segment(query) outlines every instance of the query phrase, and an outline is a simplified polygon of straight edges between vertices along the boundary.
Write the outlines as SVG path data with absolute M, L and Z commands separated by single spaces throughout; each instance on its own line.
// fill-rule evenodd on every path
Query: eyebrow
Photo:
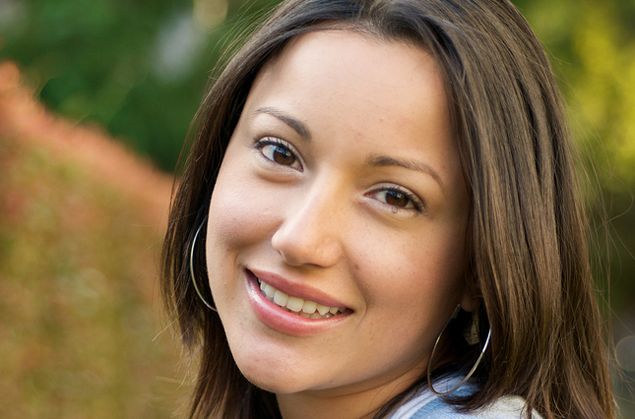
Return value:
M 255 114 L 266 114 L 271 115 L 275 117 L 283 122 L 289 126 L 299 134 L 305 141 L 310 142 L 311 140 L 311 134 L 309 129 L 303 122 L 296 119 L 277 109 L 270 107 L 260 107 L 255 110 Z
M 444 184 L 439 174 L 428 164 L 420 161 L 409 159 L 399 159 L 385 155 L 371 154 L 366 158 L 366 164 L 375 167 L 383 167 L 396 166 L 424 173 L 430 176 L 444 189 Z M 286 124 L 299 134 L 302 139 L 308 142 L 311 142 L 311 134 L 309 128 L 301 121 L 292 117 L 277 109 L 272 107 L 260 107 L 255 110 L 255 114 L 267 114 L 273 116 Z
M 366 158 L 366 164 L 372 166 L 379 167 L 396 166 L 424 173 L 432 177 L 441 187 L 443 190 L 444 186 L 441 176 L 428 164 L 420 161 L 408 159 L 399 159 L 383 155 L 372 154 Z

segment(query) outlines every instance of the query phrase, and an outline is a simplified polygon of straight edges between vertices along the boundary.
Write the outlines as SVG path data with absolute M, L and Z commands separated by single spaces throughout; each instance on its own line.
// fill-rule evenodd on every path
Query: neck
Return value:
M 276 395 L 280 411 L 283 419 L 372 419 L 377 412 L 393 398 L 410 387 L 415 380 L 419 378 L 419 375 L 415 375 L 410 372 L 387 384 L 365 389 L 335 389 L 311 391 L 289 394 L 280 394 Z

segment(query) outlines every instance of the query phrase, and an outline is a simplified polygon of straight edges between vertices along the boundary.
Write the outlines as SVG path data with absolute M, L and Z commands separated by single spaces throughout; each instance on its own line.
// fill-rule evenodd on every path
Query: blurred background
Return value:
M 229 0 L 0 0 L 0 418 L 169 418 L 176 412 L 190 389 L 189 365 L 180 363 L 180 350 L 158 300 L 157 263 L 176 163 L 190 123 L 201 100 L 211 70 L 234 34 L 275 1 Z M 635 2 L 631 0 L 515 0 L 548 51 L 568 105 L 573 130 L 583 152 L 582 166 L 589 168 L 587 196 L 594 223 L 588 227 L 595 239 L 592 250 L 598 289 L 606 321 L 612 326 L 614 384 L 623 419 L 635 417 L 632 387 L 635 380 L 635 172 Z

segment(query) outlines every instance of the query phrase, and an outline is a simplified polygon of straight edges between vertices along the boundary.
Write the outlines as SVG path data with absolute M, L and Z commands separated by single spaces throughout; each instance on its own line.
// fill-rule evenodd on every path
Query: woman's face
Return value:
M 247 378 L 261 388 L 277 393 L 282 404 L 287 396 L 318 394 L 323 396 L 388 395 L 405 388 L 425 372 L 433 342 L 459 302 L 468 310 L 472 306 L 464 274 L 466 265 L 465 240 L 469 201 L 456 145 L 451 133 L 445 92 L 435 61 L 423 50 L 410 44 L 383 41 L 345 29 L 309 33 L 293 40 L 278 57 L 261 71 L 251 90 L 228 147 L 211 200 L 207 238 L 207 261 L 211 288 L 235 362 Z

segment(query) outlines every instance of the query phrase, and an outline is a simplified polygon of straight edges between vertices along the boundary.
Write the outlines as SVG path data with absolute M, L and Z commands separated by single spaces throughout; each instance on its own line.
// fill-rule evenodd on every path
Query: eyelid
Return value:
M 304 168 L 304 163 L 297 149 L 291 144 L 277 137 L 273 136 L 264 136 L 260 137 L 256 137 L 253 139 L 254 143 L 253 145 L 254 149 L 258 150 L 261 155 L 268 161 L 273 163 L 278 164 L 264 155 L 262 152 L 263 148 L 268 145 L 277 146 L 288 150 L 294 157 L 298 161 L 299 167 L 295 169 L 303 172 Z M 295 167 L 289 166 L 287 166 L 293 168 Z

